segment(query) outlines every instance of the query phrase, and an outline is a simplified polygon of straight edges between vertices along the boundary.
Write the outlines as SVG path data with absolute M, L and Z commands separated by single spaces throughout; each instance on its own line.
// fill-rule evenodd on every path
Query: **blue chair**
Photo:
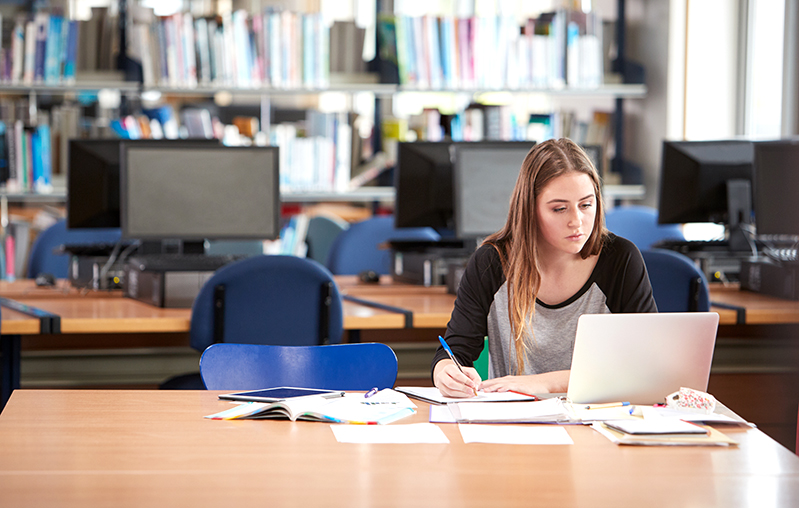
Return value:
M 190 346 L 202 352 L 214 343 L 240 343 L 268 345 L 304 346 L 339 343 L 343 332 L 342 297 L 329 271 L 315 261 L 292 256 L 274 255 L 259 255 L 232 263 L 218 270 L 203 286 L 193 304 L 190 327 Z M 173 377 L 160 384 L 161 389 L 204 389 L 199 373 L 190 373 Z
M 283 346 L 240 344 L 214 344 L 204 351 L 200 361 L 200 369 L 204 385 L 210 390 L 250 390 L 286 386 L 340 390 L 369 390 L 374 387 L 380 389 L 393 387 L 396 380 L 398 365 L 396 355 L 388 345 L 375 343 L 354 343 L 322 346 Z
M 102 243 L 107 244 L 115 244 L 121 240 L 121 230 L 117 228 L 79 229 L 66 229 L 66 220 L 62 219 L 40 233 L 37 237 L 32 246 L 28 261 L 27 278 L 33 278 L 42 273 L 48 273 L 58 278 L 66 278 L 68 274 L 70 258 L 69 254 L 53 255 L 53 250 L 61 245 Z
M 329 271 L 314 261 L 292 256 L 262 255 L 244 259 L 221 268 L 204 284 L 193 304 L 190 328 L 190 344 L 196 350 L 203 351 L 213 343 L 222 342 L 280 345 L 316 345 L 340 342 L 343 331 L 343 319 L 341 295 Z
M 339 235 L 348 228 L 349 224 L 340 219 L 318 215 L 313 217 L 309 221 L 305 241 L 308 247 L 306 257 L 314 260 L 325 265 L 332 244 Z
M 704 275 L 688 257 L 677 252 L 663 249 L 651 249 L 642 252 L 658 309 L 661 312 L 689 312 L 696 311 L 705 312 L 710 310 L 709 288 L 707 280 Z
M 351 275 L 370 270 L 382 275 L 391 274 L 391 249 L 379 249 L 380 245 L 389 240 L 407 240 L 436 241 L 440 240 L 440 235 L 431 228 L 395 228 L 392 215 L 372 218 L 353 224 L 336 238 L 331 246 L 327 261 L 327 266 L 335 275 Z
M 651 248 L 653 244 L 661 240 L 671 239 L 676 240 L 686 240 L 680 225 L 675 224 L 661 225 L 657 223 L 658 213 L 656 209 L 649 207 L 637 205 L 625 205 L 610 209 L 606 213 L 605 217 L 607 229 L 615 234 L 631 241 L 642 251 Z

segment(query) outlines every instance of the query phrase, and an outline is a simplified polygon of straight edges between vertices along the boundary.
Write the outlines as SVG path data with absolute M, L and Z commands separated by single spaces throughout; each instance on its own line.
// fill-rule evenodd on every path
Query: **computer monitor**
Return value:
M 758 235 L 799 235 L 799 167 L 799 139 L 767 142 L 755 142 L 754 147 L 754 164 L 755 170 L 754 203 L 756 231 Z
M 67 228 L 120 228 L 119 210 L 119 139 L 74 139 L 69 141 L 67 192 L 66 208 L 67 212 Z
M 279 235 L 279 168 L 277 147 L 227 147 L 223 146 L 179 147 L 164 145 L 142 146 L 124 143 L 122 147 L 120 200 L 122 236 L 127 239 L 200 241 L 206 239 L 273 239 Z
M 446 141 L 442 142 L 405 142 L 399 143 L 394 182 L 396 192 L 395 207 L 395 226 L 399 228 L 408 227 L 432 227 L 445 236 L 451 235 L 456 228 L 453 204 L 453 170 L 450 147 L 454 145 L 497 146 L 525 146 L 529 149 L 536 143 L 532 141 L 516 142 L 459 142 Z M 521 166 L 523 156 L 518 160 L 517 171 Z
M 396 228 L 411 227 L 430 227 L 440 231 L 453 229 L 452 174 L 449 147 L 453 142 L 400 142 L 398 148 L 395 175 L 395 224 Z
M 502 228 L 507 220 L 511 195 L 516 183 L 523 161 L 535 142 L 501 142 L 455 143 L 451 146 L 453 165 L 454 197 L 453 202 L 455 231 L 457 238 L 476 238 L 488 236 Z
M 711 222 L 734 226 L 744 223 L 751 223 L 751 188 L 754 152 L 752 142 L 740 140 L 722 141 L 663 141 L 658 220 L 659 224 L 675 224 L 695 222 Z
M 174 146 L 220 146 L 219 140 L 125 140 L 116 139 L 70 139 L 68 146 L 68 168 L 66 208 L 68 229 L 107 228 L 121 228 L 120 215 L 120 152 L 122 143 L 145 145 L 160 144 Z

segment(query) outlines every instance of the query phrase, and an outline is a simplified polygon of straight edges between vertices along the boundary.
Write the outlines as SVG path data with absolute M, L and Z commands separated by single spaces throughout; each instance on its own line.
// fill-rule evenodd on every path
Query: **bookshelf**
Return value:
M 617 0 L 617 36 L 620 46 L 616 66 L 626 82 L 618 84 L 603 83 L 586 86 L 585 81 L 571 81 L 565 73 L 561 82 L 547 78 L 545 86 L 539 81 L 534 87 L 534 80 L 512 80 L 501 84 L 517 83 L 517 86 L 472 86 L 446 86 L 450 81 L 427 80 L 428 85 L 343 81 L 332 72 L 333 56 L 330 52 L 330 71 L 320 72 L 315 66 L 310 80 L 301 75 L 276 79 L 268 66 L 261 65 L 260 74 L 251 68 L 244 77 L 238 72 L 232 73 L 223 66 L 210 70 L 197 53 L 196 68 L 167 65 L 165 56 L 156 54 L 158 26 L 179 30 L 175 34 L 190 33 L 200 34 L 200 27 L 211 23 L 211 19 L 187 14 L 171 16 L 153 16 L 126 0 L 120 0 L 120 13 L 126 13 L 129 21 L 126 41 L 127 55 L 140 65 L 149 64 L 148 73 L 140 72 L 138 81 L 81 79 L 81 68 L 78 64 L 77 82 L 61 77 L 62 83 L 37 83 L 32 85 L 15 82 L 0 82 L 0 95 L 28 95 L 34 107 L 38 95 L 63 96 L 106 89 L 115 90 L 135 104 L 145 95 L 158 94 L 173 103 L 213 97 L 222 91 L 238 99 L 260 101 L 262 125 L 268 130 L 272 125 L 263 121 L 272 109 L 271 98 L 289 98 L 293 96 L 316 95 L 332 92 L 352 95 L 366 93 L 373 94 L 376 102 L 415 92 L 456 95 L 473 98 L 485 93 L 506 93 L 515 96 L 534 94 L 557 97 L 609 98 L 615 100 L 616 123 L 614 136 L 618 154 L 612 165 L 613 172 L 623 172 L 623 101 L 645 98 L 647 91 L 645 84 L 632 82 L 634 66 L 624 60 L 623 44 L 626 27 L 624 21 L 626 0 Z M 245 13 L 239 10 L 217 17 L 219 32 L 230 29 L 235 53 L 221 53 L 222 57 L 241 61 L 245 53 L 249 59 L 270 54 L 267 46 L 259 47 L 254 41 L 243 54 L 236 44 L 247 39 L 239 37 L 249 29 L 252 41 L 266 32 L 266 21 L 275 13 L 270 11 Z M 387 190 L 349 192 L 339 187 L 340 191 L 321 191 L 311 188 L 306 191 L 292 190 L 283 194 L 293 201 L 370 201 L 391 199 Z M 611 194 L 622 199 L 635 199 L 641 195 L 640 187 L 612 186 Z M 301 63 L 308 53 L 298 55 L 294 49 L 282 47 L 288 43 L 278 41 L 283 50 Z M 298 18 L 299 26 L 305 22 L 314 23 L 315 14 L 290 14 Z M 378 139 L 381 133 L 380 115 L 376 107 L 375 124 Z M 95 58 L 106 61 L 109 55 L 102 55 L 102 47 Z M 107 24 L 110 9 L 99 22 Z M 257 20 L 265 24 L 259 29 L 252 23 Z M 331 32 L 328 52 L 335 42 Z M 309 57 L 315 63 L 320 60 L 317 54 Z M 282 86 L 260 85 L 275 81 Z M 531 34 L 527 26 L 522 28 L 522 34 Z M 81 31 L 96 23 L 81 25 Z M 202 42 L 198 37 L 196 48 L 198 52 Z M 202 34 L 213 36 L 219 33 L 209 31 Z M 251 86 L 237 86 L 238 82 Z

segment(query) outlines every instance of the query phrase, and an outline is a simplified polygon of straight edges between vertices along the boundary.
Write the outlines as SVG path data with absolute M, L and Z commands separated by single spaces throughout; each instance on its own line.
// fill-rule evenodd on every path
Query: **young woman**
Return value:
M 585 152 L 571 140 L 565 138 L 544 142 L 534 147 L 525 158 L 511 198 L 507 222 L 500 231 L 488 237 L 471 258 L 463 275 L 445 337 L 455 356 L 464 367 L 463 374 L 440 347 L 433 360 L 433 382 L 445 396 L 471 397 L 476 390 L 533 393 L 566 392 L 578 317 L 583 314 L 657 311 L 641 254 L 631 242 L 608 232 L 605 228 L 599 176 Z M 489 379 L 483 381 L 471 366 L 483 349 L 486 335 L 490 354 Z

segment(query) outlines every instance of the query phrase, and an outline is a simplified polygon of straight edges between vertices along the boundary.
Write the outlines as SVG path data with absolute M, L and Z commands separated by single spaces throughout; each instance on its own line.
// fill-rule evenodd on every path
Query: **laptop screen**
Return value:
M 689 313 L 656 313 L 583 315 L 579 318 L 571 367 L 568 396 L 573 403 L 630 402 L 634 404 L 651 404 L 664 402 L 666 396 L 684 387 L 704 391 L 707 387 L 718 325 L 718 314 L 713 312 L 693 312 Z

